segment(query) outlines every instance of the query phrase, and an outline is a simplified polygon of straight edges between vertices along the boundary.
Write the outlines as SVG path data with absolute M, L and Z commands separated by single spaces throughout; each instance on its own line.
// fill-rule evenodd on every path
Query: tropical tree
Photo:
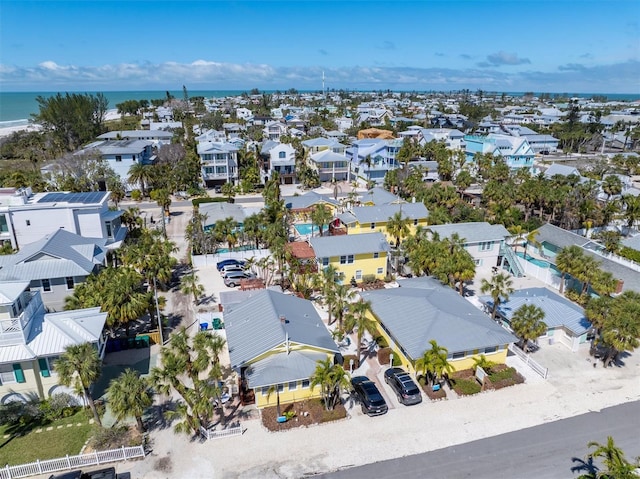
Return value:
M 355 295 L 355 293 L 351 288 L 349 284 L 335 284 L 332 294 L 332 302 L 330 306 L 331 311 L 338 322 L 338 329 L 342 331 L 343 322 L 345 314 Z
M 482 368 L 485 372 L 489 373 L 496 363 L 490 360 L 488 360 L 484 354 L 479 355 L 481 356 L 476 356 L 473 361 L 474 372 L 478 367 Z
M 361 364 L 361 360 L 362 348 L 361 344 L 365 331 L 374 334 L 377 332 L 377 324 L 375 320 L 370 317 L 371 309 L 371 305 L 369 301 L 360 300 L 349 305 L 348 311 L 344 319 L 345 326 L 345 330 L 349 332 L 356 330 L 357 334 L 358 359 L 358 365 Z
M 323 236 L 324 226 L 332 219 L 332 215 L 330 209 L 324 205 L 320 204 L 319 206 L 318 204 L 313 206 L 310 215 L 311 220 L 313 225 L 317 225 L 319 232 L 319 236 Z
M 82 343 L 68 346 L 65 351 L 55 362 L 55 369 L 58 375 L 58 380 L 60 384 L 67 386 L 71 386 L 77 391 L 82 393 L 93 414 L 94 419 L 97 424 L 101 426 L 101 420 L 94 402 L 91 392 L 91 386 L 100 377 L 101 371 L 101 361 L 95 346 L 89 343 Z
M 513 235 L 514 239 L 514 244 L 515 246 L 514 251 L 517 252 L 517 248 L 520 243 L 525 237 L 526 231 L 522 225 L 514 225 L 509 228 L 509 232 Z
M 512 281 L 508 274 L 503 273 L 499 273 L 492 276 L 491 280 L 482 279 L 481 284 L 481 292 L 484 294 L 488 293 L 491 295 L 493 304 L 492 307 L 491 317 L 495 320 L 499 306 L 502 302 L 508 301 L 510 295 L 514 290 L 512 286 Z
M 601 341 L 607 350 L 603 361 L 605 368 L 617 360 L 619 354 L 625 351 L 632 351 L 640 345 L 640 293 L 632 291 L 626 291 L 613 299 L 607 312 L 601 332 Z
M 205 293 L 205 289 L 203 285 L 199 282 L 198 276 L 193 272 L 185 275 L 181 278 L 181 292 L 184 294 L 193 296 L 194 303 L 197 305 L 200 297 Z
M 524 255 L 525 261 L 527 258 L 527 249 L 529 245 L 531 245 L 535 247 L 539 247 L 540 243 L 536 239 L 539 232 L 538 230 L 533 230 L 527 234 L 525 238 L 526 240 L 524 246 Z
M 221 188 L 221 192 L 223 196 L 227 198 L 227 202 L 231 202 L 232 198 L 234 198 L 236 193 L 236 189 L 234 185 L 232 183 L 228 182 L 224 184 L 223 184 Z
M 111 381 L 107 391 L 109 408 L 117 420 L 120 421 L 127 417 L 133 416 L 136 419 L 138 431 L 143 433 L 144 429 L 142 418 L 145 410 L 153 404 L 153 395 L 146 379 L 140 377 L 139 372 L 133 369 L 127 368 L 121 375 Z
M 635 464 L 628 461 L 625 456 L 624 451 L 616 445 L 612 437 L 608 435 L 606 444 L 600 443 L 596 441 L 590 441 L 587 446 L 593 450 L 587 455 L 587 459 L 593 460 L 595 458 L 600 459 L 604 466 L 604 470 L 591 466 L 592 471 L 587 474 L 579 476 L 579 479 L 636 479 L 640 477 L 636 471 L 640 465 L 640 461 L 636 460 Z
M 136 162 L 129 167 L 128 174 L 128 182 L 132 184 L 138 183 L 140 185 L 140 189 L 142 197 L 146 196 L 146 185 L 149 184 L 152 178 L 152 170 L 151 172 L 152 165 L 148 165 L 141 163 Z
M 310 378 L 310 384 L 312 388 L 320 386 L 323 400 L 326 410 L 333 410 L 340 401 L 340 394 L 350 386 L 349 375 L 341 365 L 334 364 L 330 358 L 317 361 L 316 369 Z
M 561 273 L 559 293 L 563 295 L 565 284 L 565 279 L 567 274 L 571 275 L 580 268 L 580 265 L 584 257 L 582 250 L 576 245 L 571 245 L 560 250 L 556 257 L 556 265 Z
M 544 322 L 545 312 L 539 307 L 532 304 L 525 304 L 516 310 L 510 320 L 510 324 L 515 334 L 521 338 L 521 342 L 520 346 L 526 354 L 528 351 L 528 342 L 536 339 L 547 331 L 547 326 Z
M 624 207 L 623 216 L 626 221 L 627 231 L 628 236 L 631 232 L 631 231 L 635 225 L 640 219 L 640 196 L 627 195 L 623 195 L 622 200 Z
M 409 217 L 403 217 L 401 211 L 395 213 L 389 218 L 386 225 L 386 229 L 389 235 L 391 235 L 395 240 L 395 244 L 396 248 L 400 248 L 400 243 L 402 239 L 409 235 L 410 232 L 409 227 Z

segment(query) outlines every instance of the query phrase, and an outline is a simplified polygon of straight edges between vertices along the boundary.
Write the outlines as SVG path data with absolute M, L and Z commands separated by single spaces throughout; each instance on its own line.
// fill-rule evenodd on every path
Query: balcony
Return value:
M 44 314 L 44 307 L 39 292 L 30 292 L 26 291 L 22 296 L 23 301 L 27 302 L 26 307 L 18 317 L 9 318 L 0 320 L 0 346 L 7 346 L 21 344 L 26 344 L 30 332 L 31 320 L 38 314 Z

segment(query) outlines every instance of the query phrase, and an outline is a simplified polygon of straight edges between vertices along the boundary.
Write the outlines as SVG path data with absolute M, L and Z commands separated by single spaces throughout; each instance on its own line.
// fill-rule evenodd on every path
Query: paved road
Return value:
M 640 400 L 567 419 L 427 453 L 357 467 L 319 476 L 325 479 L 448 478 L 481 478 L 562 479 L 577 477 L 580 473 L 572 473 L 571 468 L 579 464 L 571 458 L 582 459 L 588 454 L 587 442 L 592 441 L 605 442 L 608 435 L 613 437 L 617 445 L 623 449 L 628 460 L 640 456 Z M 384 444 L 375 444 L 375 438 L 361 438 L 371 442 L 372 446 L 384 448 Z

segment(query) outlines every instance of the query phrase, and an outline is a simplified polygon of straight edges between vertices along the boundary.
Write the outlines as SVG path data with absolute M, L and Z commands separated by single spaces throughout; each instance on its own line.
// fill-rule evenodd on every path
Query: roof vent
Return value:
M 283 325 L 284 324 L 288 323 L 288 320 L 287 320 L 285 315 L 280 315 L 280 321 Z

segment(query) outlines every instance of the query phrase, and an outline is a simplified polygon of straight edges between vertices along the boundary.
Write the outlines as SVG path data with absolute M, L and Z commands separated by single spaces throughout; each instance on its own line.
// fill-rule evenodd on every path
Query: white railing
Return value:
M 525 353 L 521 350 L 512 344 L 509 344 L 508 349 L 521 359 L 528 366 L 536 373 L 546 380 L 548 373 L 548 368 L 544 367 L 531 358 L 530 355 Z
M 57 472 L 61 471 L 74 469 L 82 467 L 99 465 L 107 463 L 116 462 L 136 458 L 145 458 L 144 446 L 127 447 L 104 451 L 97 451 L 90 453 L 54 459 L 34 462 L 26 464 L 11 466 L 6 466 L 0 469 L 0 479 L 12 479 Z
M 244 430 L 243 430 L 242 426 L 235 426 L 224 429 L 219 430 L 211 429 L 205 429 L 204 427 L 200 427 L 200 431 L 202 436 L 208 440 L 226 437 L 238 436 L 243 434 Z

